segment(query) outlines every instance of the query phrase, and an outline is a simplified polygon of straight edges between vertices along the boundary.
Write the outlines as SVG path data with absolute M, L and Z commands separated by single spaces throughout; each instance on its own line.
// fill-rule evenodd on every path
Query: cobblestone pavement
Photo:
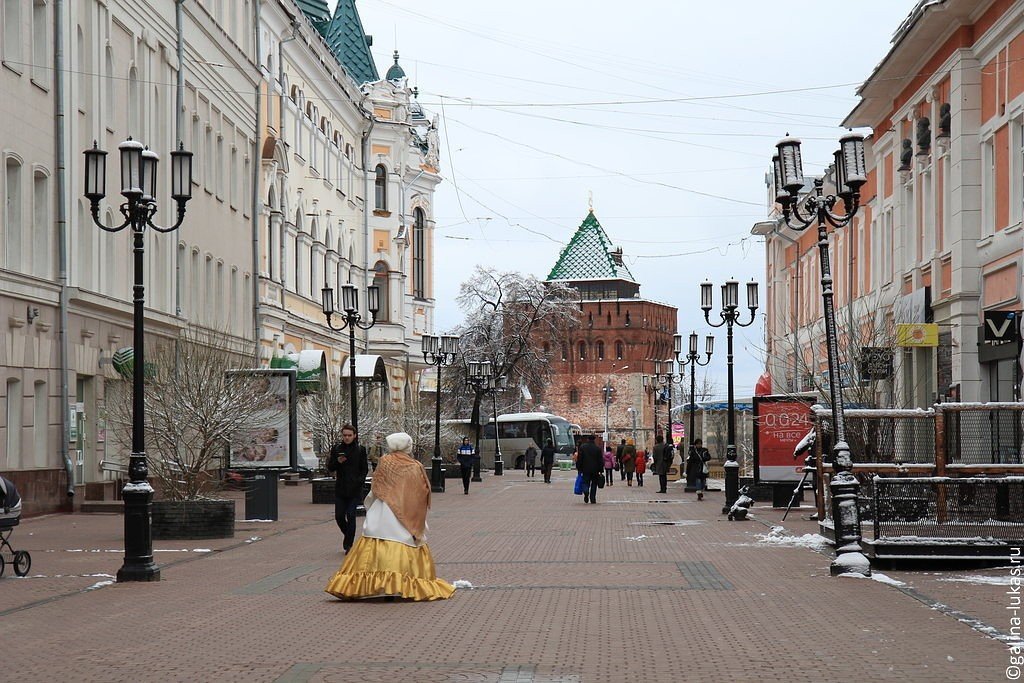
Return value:
M 1010 661 L 1004 638 L 1009 632 L 1008 568 L 882 572 L 902 584 L 828 576 L 829 552 L 763 540 L 783 512 L 758 504 L 748 522 L 727 522 L 721 514 L 721 492 L 699 502 L 674 482 L 668 494 L 617 484 L 600 492 L 598 506 L 571 495 L 571 473 L 556 472 L 551 486 L 509 470 L 504 477 L 485 476 L 465 497 L 452 480 L 446 493 L 434 495 L 429 541 L 442 578 L 471 582 L 448 601 L 429 603 L 341 603 L 322 591 L 342 559 L 331 506 L 312 504 L 309 485 L 280 488 L 280 522 L 238 521 L 234 540 L 157 542 L 163 580 L 154 584 L 109 584 L 122 561 L 120 515 L 55 515 L 22 521 L 12 537 L 15 547 L 33 552 L 30 577 L 13 579 L 10 566 L 0 582 L 0 650 L 5 681 L 159 681 L 562 682 L 679 681 L 998 681 Z M 792 512 L 785 525 L 786 542 L 818 530 L 805 509 Z

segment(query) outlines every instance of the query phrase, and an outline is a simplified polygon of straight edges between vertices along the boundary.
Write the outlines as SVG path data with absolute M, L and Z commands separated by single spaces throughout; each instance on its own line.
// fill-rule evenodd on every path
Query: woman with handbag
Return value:
M 647 469 L 647 454 L 645 450 L 640 450 L 636 453 L 635 462 L 635 470 L 638 487 L 643 487 L 643 476 Z
M 709 467 L 708 463 L 711 458 L 710 452 L 702 446 L 702 439 L 695 439 L 690 449 L 687 460 L 686 467 L 687 478 L 693 481 L 697 494 L 698 500 L 703 500 L 703 493 L 706 487 L 706 482 L 709 471 Z
M 623 448 L 621 462 L 621 466 L 627 478 L 627 485 L 631 487 L 633 484 L 633 477 L 636 467 L 637 452 L 631 438 Z

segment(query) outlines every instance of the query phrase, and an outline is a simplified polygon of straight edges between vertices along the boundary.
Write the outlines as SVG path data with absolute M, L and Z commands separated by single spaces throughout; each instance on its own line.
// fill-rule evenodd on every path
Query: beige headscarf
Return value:
M 407 454 L 412 446 L 412 438 L 404 432 L 388 435 L 386 440 L 390 453 L 382 457 L 373 475 L 372 484 L 373 495 L 386 503 L 399 521 L 417 541 L 421 539 L 425 531 L 427 511 L 430 505 L 430 485 L 422 465 Z

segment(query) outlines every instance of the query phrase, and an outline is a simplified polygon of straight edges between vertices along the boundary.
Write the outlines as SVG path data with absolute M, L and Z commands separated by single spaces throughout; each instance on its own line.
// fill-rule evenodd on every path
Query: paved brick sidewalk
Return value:
M 309 486 L 281 488 L 281 522 L 239 522 L 235 540 L 159 543 L 163 580 L 157 584 L 103 584 L 121 565 L 120 545 L 121 519 L 114 515 L 53 516 L 23 521 L 13 540 L 34 554 L 33 578 L 0 580 L 0 639 L 5 679 L 80 681 L 482 681 L 846 681 L 862 679 L 917 681 L 1003 681 L 1008 650 L 995 636 L 1009 631 L 1009 618 L 998 611 L 1008 587 L 939 580 L 978 575 L 1007 577 L 1008 569 L 926 573 L 885 572 L 908 585 L 828 576 L 828 556 L 808 549 L 767 544 L 760 540 L 782 512 L 756 507 L 753 521 L 729 523 L 720 514 L 721 492 L 700 503 L 677 484 L 665 495 L 619 483 L 600 492 L 598 506 L 571 495 L 571 473 L 556 473 L 553 485 L 526 479 L 519 470 L 485 478 L 465 497 L 456 485 L 434 497 L 429 540 L 441 577 L 474 584 L 440 603 L 341 603 L 321 590 L 342 559 L 331 507 L 311 504 Z M 789 536 L 815 533 L 816 526 L 794 512 L 785 523 Z

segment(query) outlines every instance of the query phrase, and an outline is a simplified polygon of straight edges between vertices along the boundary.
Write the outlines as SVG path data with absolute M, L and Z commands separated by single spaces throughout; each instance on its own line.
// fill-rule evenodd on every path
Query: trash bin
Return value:
M 248 473 L 246 479 L 245 502 L 245 519 L 250 520 L 278 520 L 278 473 L 274 471 L 254 471 Z

